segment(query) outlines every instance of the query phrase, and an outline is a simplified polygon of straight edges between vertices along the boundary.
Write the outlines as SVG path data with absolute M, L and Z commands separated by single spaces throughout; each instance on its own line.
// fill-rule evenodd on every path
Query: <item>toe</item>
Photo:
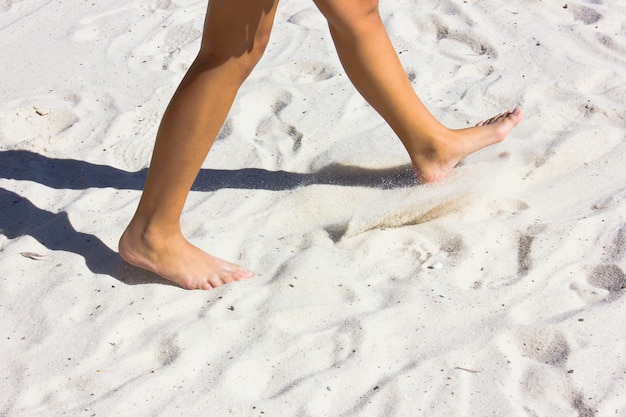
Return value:
M 209 281 L 206 281 L 199 284 L 198 289 L 203 290 L 211 290 L 213 287 Z
M 217 288 L 225 284 L 224 283 L 221 279 L 220 279 L 216 277 L 209 281 L 211 288 Z

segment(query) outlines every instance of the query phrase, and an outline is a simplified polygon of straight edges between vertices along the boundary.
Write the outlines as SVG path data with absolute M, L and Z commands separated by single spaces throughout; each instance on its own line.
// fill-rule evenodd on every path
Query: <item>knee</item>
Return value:
M 206 70 L 227 64 L 234 74 L 240 74 L 242 78 L 246 78 L 254 68 L 262 57 L 269 42 L 270 31 L 259 30 L 249 39 L 242 36 L 225 40 L 224 38 L 211 42 L 203 42 L 201 46 L 199 54 L 194 63 L 200 70 Z
M 371 23 L 371 19 L 379 19 L 379 0 L 359 0 L 349 1 L 341 0 L 337 1 L 321 0 L 316 0 L 317 5 L 320 10 L 327 20 L 330 26 L 337 29 L 356 29 L 360 27 L 365 28 Z

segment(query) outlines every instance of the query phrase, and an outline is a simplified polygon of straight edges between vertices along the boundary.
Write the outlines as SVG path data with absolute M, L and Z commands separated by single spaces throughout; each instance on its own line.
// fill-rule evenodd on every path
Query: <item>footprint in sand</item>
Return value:
M 272 115 L 263 119 L 257 124 L 256 133 L 256 137 L 261 138 L 269 134 L 279 132 L 284 135 L 285 134 L 290 139 L 291 149 L 292 152 L 297 152 L 301 146 L 304 134 L 293 125 L 283 121 L 281 114 L 286 107 L 292 102 L 293 98 L 292 94 L 287 91 L 283 91 L 279 96 L 275 98 L 274 102 L 271 106 L 272 110 Z M 280 147 L 280 143 L 276 142 L 274 144 Z
M 23 0 L 0 0 L 0 11 L 5 12 L 9 11 L 16 3 L 19 3 Z
M 102 41 L 108 42 L 107 53 L 115 59 L 120 59 L 125 61 L 132 67 L 143 70 L 147 64 L 157 70 L 168 69 L 176 60 L 176 56 L 189 45 L 197 42 L 201 36 L 203 6 L 199 5 L 183 10 L 173 7 L 170 0 L 162 0 L 142 5 L 129 5 L 111 10 L 107 12 L 85 18 L 74 28 L 71 38 L 74 42 L 80 43 Z M 180 71 L 184 71 L 197 51 L 194 46 L 189 58 L 185 57 L 185 63 L 181 65 Z M 144 22 L 141 26 L 136 25 L 138 21 Z M 194 13 L 197 6 L 199 13 Z
M 157 355 L 157 358 L 161 366 L 166 366 L 172 364 L 180 356 L 181 350 L 174 338 L 167 338 L 161 341 Z
M 570 10 L 574 16 L 575 19 L 582 22 L 587 25 L 593 24 L 598 22 L 603 16 L 595 10 L 589 7 L 577 5 L 573 5 L 567 8 Z
M 535 407 L 542 407 L 551 402 L 555 387 L 561 391 L 570 404 L 572 408 L 576 410 L 578 416 L 591 416 L 595 415 L 592 408 L 586 403 L 587 396 L 582 393 L 578 384 L 573 384 L 569 376 L 571 372 L 564 372 L 571 350 L 564 335 L 556 329 L 544 327 L 539 328 L 527 327 L 516 330 L 515 336 L 521 355 L 542 364 L 552 365 L 551 367 L 537 366 L 528 366 L 520 379 L 519 384 L 528 401 L 529 411 Z
M 147 2 L 141 6 L 143 8 L 148 11 L 153 12 L 157 10 L 169 10 L 177 6 L 173 5 L 171 0 L 154 0 L 150 2 Z
M 533 266 L 532 253 L 532 245 L 537 235 L 545 230 L 546 226 L 542 224 L 536 224 L 530 226 L 525 233 L 520 233 L 518 240 L 518 276 L 526 276 Z
M 76 113 L 76 106 L 80 100 L 77 96 L 70 94 L 60 98 L 47 97 L 24 100 L 12 104 L 7 102 L 6 110 L 0 113 L 0 137 L 5 146 L 11 144 L 33 140 L 49 140 L 72 127 L 79 119 Z
M 188 45 L 197 44 L 199 48 L 202 31 L 192 23 L 185 23 L 173 26 L 167 31 L 162 45 L 160 45 L 159 52 L 161 54 L 166 54 L 161 65 L 162 69 L 168 69 L 172 64 L 176 62 L 179 52 Z M 184 72 L 188 67 L 189 63 L 184 61 L 179 69 Z
M 439 52 L 450 58 L 461 61 L 466 64 L 469 56 L 487 57 L 493 59 L 497 57 L 497 52 L 495 47 L 489 41 L 478 36 L 473 28 L 475 24 L 472 18 L 465 13 L 455 4 L 447 2 L 437 7 L 437 13 L 429 14 L 419 18 L 416 25 L 420 33 L 428 34 L 433 34 L 436 40 L 440 45 Z
M 605 246 L 605 253 L 603 257 L 604 263 L 594 266 L 590 271 L 587 280 L 588 283 L 594 287 L 608 291 L 611 299 L 623 295 L 626 288 L 626 274 L 620 265 L 626 257 L 626 225 L 623 225 L 617 232 L 615 236 L 611 242 Z
M 539 362 L 556 366 L 564 365 L 567 360 L 570 350 L 565 337 L 558 331 L 551 328 L 545 328 L 528 327 L 519 329 L 514 333 L 518 347 L 522 354 L 524 356 Z
M 626 187 L 602 199 L 593 205 L 592 208 L 595 211 L 602 211 L 614 208 L 614 206 L 620 203 L 621 201 L 626 199 Z
M 106 39 L 113 39 L 128 32 L 134 25 L 138 18 L 152 16 L 158 11 L 166 11 L 172 9 L 172 5 L 170 0 L 159 0 L 140 5 L 128 5 L 82 19 L 71 35 L 72 39 L 77 42 L 85 42 Z
M 606 290 L 614 297 L 623 295 L 626 288 L 626 275 L 618 265 L 614 264 L 606 264 L 602 265 L 598 265 L 592 269 L 587 280 L 590 285 Z
M 111 132 L 111 136 L 117 136 L 119 139 L 115 145 L 114 150 L 117 158 L 125 163 L 127 168 L 133 170 L 138 170 L 147 166 L 149 162 L 152 151 L 152 147 L 160 121 L 160 113 L 154 109 L 150 109 L 148 105 L 144 105 L 133 110 L 120 115 L 115 121 L 114 126 Z
M 72 144 L 71 151 L 84 157 L 93 152 L 99 152 L 100 146 L 105 147 L 109 145 L 104 142 L 116 140 L 107 133 L 113 121 L 117 118 L 118 110 L 112 96 L 105 92 L 93 91 L 83 91 L 78 94 L 71 92 L 21 99 L 6 104 L 4 109 L 0 110 L 0 138 L 2 142 L 2 147 L 9 147 L 18 143 L 22 148 L 27 147 L 30 142 L 39 150 L 43 146 L 53 151 L 61 140 L 70 140 Z M 94 114 L 102 115 L 100 118 L 93 118 Z
M 437 40 L 446 46 L 442 47 L 442 51 L 446 51 L 445 54 L 454 57 L 458 57 L 462 59 L 467 59 L 467 48 L 475 55 L 484 56 L 494 59 L 498 56 L 496 50 L 488 41 L 480 39 L 480 38 L 470 33 L 458 32 L 451 32 L 444 26 L 437 26 Z
M 519 236 L 518 241 L 518 266 L 517 271 L 520 276 L 524 276 L 530 271 L 532 267 L 532 263 L 531 252 L 532 244 L 535 238 L 533 235 L 524 233 Z
M 295 62 L 279 68 L 275 71 L 274 75 L 292 83 L 301 84 L 307 84 L 325 81 L 337 76 L 337 70 L 326 63 L 311 61 L 304 61 L 302 62 Z
M 71 35 L 72 40 L 78 43 L 95 41 L 105 39 L 113 39 L 129 31 L 134 14 L 131 6 L 127 6 L 122 8 L 110 11 L 106 13 L 93 16 L 83 19 Z
M 229 137 L 233 132 L 234 126 L 231 117 L 227 118 L 222 126 L 220 131 L 216 139 L 216 141 L 218 141 L 223 140 Z
M 608 248 L 607 255 L 607 259 L 612 262 L 618 262 L 624 260 L 626 257 L 626 225 L 622 225 L 620 229 L 617 232 L 613 240 Z
M 456 254 L 461 255 L 466 247 L 465 243 L 464 243 L 462 235 L 458 234 L 454 234 L 446 238 L 446 239 L 441 246 L 442 251 L 452 255 Z
M 179 49 L 183 46 L 200 40 L 202 32 L 198 27 L 190 23 L 184 23 L 182 24 L 174 25 L 167 30 L 165 37 L 163 46 L 165 50 L 171 53 Z
M 619 65 L 623 65 L 626 54 L 626 49 L 623 45 L 619 43 L 609 35 L 601 33 L 596 33 L 595 36 L 598 43 L 605 49 L 606 49 L 613 54 L 610 59 L 615 61 Z
M 287 21 L 288 23 L 300 26 L 307 28 L 320 29 L 325 29 L 327 24 L 324 18 L 315 7 L 309 7 L 296 13 L 288 18 Z

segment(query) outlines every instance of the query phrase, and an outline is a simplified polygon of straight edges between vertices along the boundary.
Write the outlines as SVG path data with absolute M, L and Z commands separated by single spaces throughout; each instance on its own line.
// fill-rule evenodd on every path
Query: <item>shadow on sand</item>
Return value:
M 93 273 L 109 275 L 127 284 L 154 283 L 169 283 L 153 274 L 131 266 L 122 261 L 116 252 L 112 250 L 96 236 L 75 230 L 65 212 L 55 213 L 38 208 L 27 199 L 13 192 L 0 188 L 0 233 L 11 239 L 27 235 L 31 236 L 49 249 L 72 252 L 83 257 L 87 266 Z M 406 187 L 417 184 L 410 165 L 377 170 L 334 164 L 314 173 L 306 174 L 250 168 L 231 170 L 202 169 L 192 187 L 192 191 L 214 191 L 222 189 L 251 189 L 281 191 L 313 184 L 368 187 L 385 189 Z M 79 160 L 50 158 L 36 153 L 20 150 L 0 151 L 0 178 L 32 181 L 56 189 L 114 188 L 119 189 L 142 190 L 147 171 L 129 172 L 108 166 L 93 164 Z
M 193 185 L 192 191 L 216 191 L 222 189 L 259 189 L 275 191 L 286 190 L 313 184 L 323 184 L 343 186 L 356 186 L 389 189 L 415 185 L 416 181 L 410 164 L 384 169 L 372 169 L 336 164 L 332 164 L 316 172 L 306 174 L 283 171 L 269 171 L 264 169 L 246 168 L 234 170 L 201 169 Z M 54 159 L 33 152 L 20 150 L 0 151 L 0 178 L 33 181 L 52 188 L 61 189 L 114 188 L 119 189 L 142 190 L 148 169 L 131 172 L 104 165 L 99 165 L 72 159 Z

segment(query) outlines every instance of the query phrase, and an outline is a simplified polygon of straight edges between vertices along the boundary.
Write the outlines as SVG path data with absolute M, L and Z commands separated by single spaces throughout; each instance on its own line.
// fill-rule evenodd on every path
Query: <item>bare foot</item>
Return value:
M 175 233 L 171 236 L 147 237 L 146 234 L 134 232 L 132 223 L 122 236 L 119 243 L 119 254 L 127 262 L 133 265 L 152 272 L 168 280 L 185 289 L 198 289 L 209 290 L 233 281 L 237 281 L 253 277 L 252 273 L 236 265 L 210 255 L 188 242 L 180 232 Z
M 419 180 L 425 183 L 437 182 L 446 177 L 449 173 L 464 157 L 482 148 L 502 141 L 507 135 L 522 119 L 522 110 L 517 108 L 512 111 L 505 112 L 485 121 L 478 123 L 475 127 L 471 128 L 449 131 L 425 145 L 418 144 L 415 151 L 409 151 L 415 172 Z

